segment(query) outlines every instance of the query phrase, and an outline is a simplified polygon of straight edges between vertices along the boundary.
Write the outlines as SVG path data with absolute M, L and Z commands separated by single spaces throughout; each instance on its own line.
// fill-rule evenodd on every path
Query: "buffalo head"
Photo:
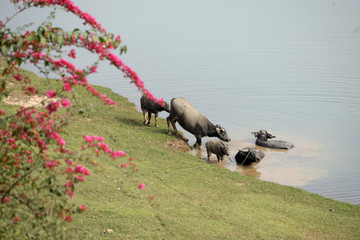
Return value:
M 163 107 L 165 111 L 169 113 L 170 111 L 170 105 L 166 102 L 164 102 L 164 106 Z
M 275 136 L 274 136 L 266 131 L 267 130 L 261 130 L 257 132 L 252 132 L 250 133 L 254 134 L 255 137 L 260 139 L 264 141 L 267 141 L 267 139 L 271 139 L 277 137 Z
M 222 140 L 227 142 L 231 141 L 231 140 L 227 134 L 226 130 L 222 127 L 219 125 L 214 126 L 216 127 L 217 137 Z

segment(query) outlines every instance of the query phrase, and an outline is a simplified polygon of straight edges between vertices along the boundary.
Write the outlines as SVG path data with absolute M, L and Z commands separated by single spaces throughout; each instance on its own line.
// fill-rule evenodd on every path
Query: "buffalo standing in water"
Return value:
M 226 144 L 220 141 L 212 139 L 213 140 L 210 140 L 205 144 L 207 152 L 207 157 L 208 161 L 210 161 L 210 157 L 212 153 L 216 155 L 217 157 L 218 162 L 222 161 L 225 155 L 229 156 L 229 146 Z
M 294 145 L 286 141 L 280 140 L 268 140 L 276 137 L 272 135 L 265 130 L 261 130 L 257 132 L 252 132 L 256 138 L 256 145 L 257 145 L 270 148 L 283 149 L 290 149 L 294 147 Z
M 197 142 L 194 144 L 194 148 L 201 149 L 201 141 L 202 137 L 206 136 L 211 137 L 217 137 L 222 140 L 227 142 L 231 140 L 228 136 L 226 130 L 219 125 L 214 125 L 202 114 L 195 109 L 186 99 L 182 98 L 173 98 L 171 101 L 170 114 L 167 120 L 168 130 L 168 134 L 171 134 L 171 126 L 173 129 L 175 134 L 177 133 L 177 129 L 175 125 L 178 120 L 180 126 L 195 136 Z

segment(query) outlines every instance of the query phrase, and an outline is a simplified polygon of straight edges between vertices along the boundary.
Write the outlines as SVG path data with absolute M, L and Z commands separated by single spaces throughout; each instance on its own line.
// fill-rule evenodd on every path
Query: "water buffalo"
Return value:
M 164 106 L 159 105 L 158 103 L 153 100 L 149 99 L 145 96 L 142 96 L 140 100 L 141 108 L 142 111 L 144 116 L 144 124 L 146 124 L 150 126 L 151 114 L 154 114 L 155 116 L 155 126 L 158 127 L 157 121 L 159 112 L 163 111 L 170 112 L 169 104 L 165 102 L 164 105 Z
M 225 155 L 229 156 L 229 151 L 228 153 L 229 148 L 228 145 L 220 141 L 216 140 L 210 140 L 205 144 L 206 146 L 208 160 L 210 160 L 210 156 L 213 152 L 217 157 L 218 161 L 222 161 L 224 156 Z
M 201 141 L 202 137 L 206 136 L 211 137 L 217 137 L 222 140 L 227 142 L 231 140 L 228 136 L 226 130 L 219 125 L 214 125 L 202 114 L 195 109 L 186 99 L 182 98 L 173 98 L 171 101 L 170 115 L 167 119 L 168 130 L 168 134 L 171 134 L 171 125 L 176 135 L 177 129 L 175 125 L 178 120 L 180 126 L 195 136 L 197 142 L 194 144 L 194 148 L 201 149 Z
M 286 141 L 280 140 L 267 140 L 277 137 L 272 135 L 265 130 L 261 130 L 257 132 L 252 132 L 256 138 L 256 145 L 262 146 L 270 148 L 285 149 L 290 149 L 294 147 L 294 145 Z
M 237 164 L 244 165 L 249 165 L 253 163 L 253 162 L 257 162 L 261 161 L 264 157 L 265 155 L 263 151 L 255 148 L 253 147 L 246 147 L 241 150 L 240 149 L 236 155 L 235 154 L 235 159 L 237 163 Z

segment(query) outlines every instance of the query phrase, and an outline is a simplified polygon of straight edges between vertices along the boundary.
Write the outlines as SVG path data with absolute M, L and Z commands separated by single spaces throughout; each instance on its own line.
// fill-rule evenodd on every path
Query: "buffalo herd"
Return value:
M 169 112 L 169 116 L 167 118 L 168 134 L 172 134 L 172 129 L 175 135 L 177 133 L 176 122 L 178 122 L 181 127 L 195 136 L 196 141 L 193 147 L 196 149 L 201 149 L 202 139 L 204 137 L 216 137 L 223 141 L 215 140 L 210 140 L 205 144 L 207 152 L 207 158 L 210 159 L 211 154 L 216 154 L 218 161 L 222 161 L 225 155 L 229 155 L 229 146 L 222 141 L 228 142 L 231 140 L 227 134 L 226 130 L 218 124 L 215 125 L 208 120 L 207 117 L 198 111 L 184 98 L 172 98 L 170 105 L 165 101 L 163 106 L 150 99 L 143 95 L 140 100 L 141 107 L 144 117 L 144 124 L 150 126 L 151 114 L 155 114 L 155 126 L 158 127 L 157 121 L 159 112 L 164 111 Z M 281 149 L 290 149 L 294 147 L 294 145 L 286 141 L 280 140 L 274 140 L 275 136 L 272 135 L 265 130 L 259 130 L 261 131 L 251 133 L 256 137 L 255 144 L 263 147 Z M 238 165 L 249 165 L 255 162 L 258 162 L 263 159 L 265 155 L 263 151 L 254 147 L 246 147 L 240 150 L 234 157 Z

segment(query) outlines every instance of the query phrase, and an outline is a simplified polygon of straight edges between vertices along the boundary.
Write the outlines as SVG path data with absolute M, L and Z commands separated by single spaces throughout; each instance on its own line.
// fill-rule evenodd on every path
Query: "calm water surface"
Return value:
M 137 72 L 145 83 L 147 88 L 157 96 L 169 101 L 174 97 L 185 97 L 215 124 L 220 124 L 226 128 L 232 140 L 230 144 L 231 156 L 219 165 L 213 156 L 211 163 L 260 179 L 297 187 L 335 199 L 360 205 L 360 158 L 358 152 L 360 145 L 360 2 L 355 0 L 339 1 L 312 0 L 292 1 L 267 1 L 263 0 L 225 1 L 207 0 L 189 1 L 116 1 L 74 0 L 76 4 L 95 17 L 111 32 L 119 33 L 130 51 L 122 59 Z M 234 156 L 239 148 L 254 145 L 254 138 L 250 132 L 265 129 L 280 138 L 291 141 L 296 147 L 288 151 L 264 149 L 266 155 L 263 161 L 249 167 L 236 166 Z M 100 72 L 91 78 L 92 83 L 109 87 L 139 106 L 140 93 L 127 80 L 122 78 L 122 74 L 106 64 L 102 64 Z M 55 22 L 70 30 L 82 26 L 81 22 L 60 11 Z M 23 21 L 43 21 L 39 10 L 26 15 L 22 13 L 13 24 Z M 1 19 L 12 11 L 8 2 L 1 1 L 0 6 Z M 85 65 L 90 62 L 87 55 L 79 52 L 78 63 Z M 206 161 L 206 155 L 203 151 L 194 153 Z M 192 145 L 196 139 L 191 135 L 187 135 Z

